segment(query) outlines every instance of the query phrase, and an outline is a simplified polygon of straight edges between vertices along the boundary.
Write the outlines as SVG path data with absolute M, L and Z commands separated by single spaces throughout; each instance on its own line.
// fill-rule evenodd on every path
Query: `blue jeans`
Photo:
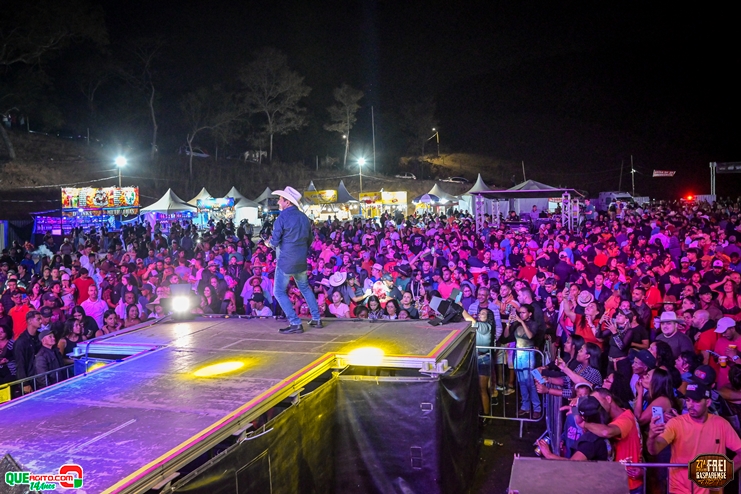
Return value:
M 306 272 L 291 274 L 284 273 L 281 269 L 276 267 L 274 281 L 274 295 L 284 312 L 290 324 L 293 326 L 301 324 L 301 320 L 297 315 L 289 298 L 287 292 L 289 280 L 293 277 L 310 310 L 313 320 L 320 320 L 320 314 L 317 302 L 314 294 L 309 284 Z
M 533 412 L 541 412 L 541 404 L 539 396 L 536 390 L 533 378 L 529 369 L 518 369 L 516 372 L 518 382 L 522 401 L 521 409 L 529 411 L 532 407 Z

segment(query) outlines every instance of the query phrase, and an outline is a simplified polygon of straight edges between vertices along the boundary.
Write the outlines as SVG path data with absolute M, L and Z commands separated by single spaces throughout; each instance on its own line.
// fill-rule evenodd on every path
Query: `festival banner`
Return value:
M 316 191 L 306 191 L 303 196 L 314 204 L 333 204 L 338 202 L 338 195 L 337 190 L 320 190 Z
M 227 197 L 223 198 L 215 198 L 197 199 L 197 210 L 215 211 L 229 209 L 233 209 L 235 201 L 233 197 Z
M 401 206 L 407 204 L 407 191 L 381 191 L 382 198 L 381 202 L 385 205 L 392 205 Z
M 138 187 L 126 187 L 120 188 L 116 187 L 98 188 L 85 187 L 85 188 L 61 188 L 62 200 L 62 209 L 107 209 L 111 208 L 122 209 L 130 209 L 139 207 L 139 191 Z
M 380 203 L 382 200 L 382 194 L 379 190 L 379 192 L 364 192 L 359 194 L 359 202 L 367 204 Z
M 675 175 L 676 171 L 661 170 L 653 170 L 653 176 L 654 178 L 667 177 L 672 177 Z

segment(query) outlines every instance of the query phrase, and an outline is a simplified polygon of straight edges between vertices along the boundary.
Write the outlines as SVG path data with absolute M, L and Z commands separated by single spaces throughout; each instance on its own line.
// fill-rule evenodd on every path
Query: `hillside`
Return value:
M 290 185 L 302 191 L 312 180 L 318 189 L 335 188 L 342 179 L 351 194 L 356 195 L 361 187 L 357 169 L 327 168 L 316 169 L 302 164 L 277 163 L 270 165 L 227 160 L 194 159 L 193 180 L 188 179 L 188 158 L 182 155 L 161 153 L 155 165 L 150 165 L 147 150 L 136 152 L 130 150 L 126 153 L 129 163 L 122 170 L 122 185 L 138 185 L 143 205 L 151 204 L 170 187 L 182 198 L 187 200 L 194 196 L 204 187 L 215 196 L 225 194 L 233 185 L 248 197 L 255 198 L 268 186 L 274 189 Z M 104 147 L 87 146 L 84 141 L 73 141 L 42 134 L 12 133 L 11 136 L 19 159 L 3 165 L 0 175 L 0 219 L 27 218 L 29 212 L 59 208 L 59 186 L 113 186 L 118 184 L 118 172 L 113 162 L 119 151 Z M 367 192 L 384 190 L 406 190 L 410 198 L 426 193 L 436 183 L 435 179 L 450 176 L 463 176 L 473 182 L 480 171 L 488 185 L 504 185 L 512 167 L 484 156 L 461 154 L 447 154 L 438 158 L 428 156 L 426 160 L 404 158 L 388 175 L 363 172 L 363 190 Z M 452 194 L 460 194 L 472 185 L 443 183 L 442 188 Z M 394 178 L 395 173 L 414 172 L 420 180 L 403 180 Z

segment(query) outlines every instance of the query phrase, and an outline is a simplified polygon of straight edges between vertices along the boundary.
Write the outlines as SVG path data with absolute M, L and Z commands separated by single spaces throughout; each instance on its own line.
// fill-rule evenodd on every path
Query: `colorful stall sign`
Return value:
M 333 204 L 338 202 L 338 194 L 337 190 L 321 190 L 317 191 L 306 191 L 303 196 L 314 204 Z
M 211 211 L 229 209 L 233 209 L 235 202 L 233 197 L 228 197 L 224 198 L 215 198 L 197 199 L 197 206 L 198 210 L 207 211 Z
M 382 201 L 382 192 L 364 192 L 359 194 L 359 201 L 366 204 L 379 203 Z
M 382 204 L 386 205 L 405 206 L 407 203 L 407 191 L 381 191 L 381 200 Z
M 62 188 L 62 209 L 93 209 L 116 208 L 138 208 L 140 204 L 139 201 L 139 191 L 138 187 L 126 187 L 120 188 L 116 187 L 98 188 L 84 187 L 86 188 Z

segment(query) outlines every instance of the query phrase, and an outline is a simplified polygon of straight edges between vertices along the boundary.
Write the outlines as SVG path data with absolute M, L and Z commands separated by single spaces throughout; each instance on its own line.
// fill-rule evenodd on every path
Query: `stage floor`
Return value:
M 323 329 L 308 328 L 304 334 L 282 335 L 276 331 L 287 323 L 270 319 L 251 320 L 206 318 L 185 322 L 166 322 L 116 335 L 91 345 L 91 353 L 105 353 L 106 348 L 137 347 L 144 350 L 137 355 L 1 406 L 0 421 L 5 425 L 0 436 L 0 454 L 10 454 L 27 471 L 38 474 L 56 473 L 65 463 L 76 463 L 84 467 L 84 492 L 138 492 L 159 482 L 167 468 L 206 451 L 222 438 L 242 429 L 264 412 L 265 408 L 282 400 L 322 373 L 337 366 L 337 358 L 355 348 L 369 346 L 380 347 L 396 366 L 420 368 L 419 362 L 435 362 L 444 357 L 467 333 L 468 322 L 434 327 L 419 321 L 372 322 L 349 320 L 326 320 Z M 195 377 L 194 372 L 206 366 L 227 361 L 244 364 L 239 370 L 212 377 Z

